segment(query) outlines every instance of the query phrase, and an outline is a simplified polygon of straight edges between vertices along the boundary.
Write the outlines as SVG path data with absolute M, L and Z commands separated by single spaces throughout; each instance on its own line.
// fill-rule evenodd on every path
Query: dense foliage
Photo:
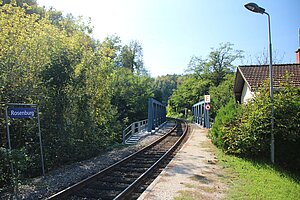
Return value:
M 170 98 L 168 104 L 168 115 L 176 115 L 183 116 L 186 109 L 191 109 L 192 105 L 198 102 L 203 99 L 205 94 L 212 94 L 211 98 L 213 106 L 211 110 L 214 118 L 215 114 L 222 104 L 232 98 L 232 92 L 227 92 L 233 88 L 233 82 L 231 82 L 233 79 L 233 72 L 234 68 L 233 63 L 236 59 L 242 58 L 242 50 L 233 50 L 233 44 L 227 43 L 223 44 L 220 44 L 220 47 L 212 50 L 206 59 L 202 59 L 201 57 L 192 57 L 188 66 L 187 75 L 183 77 L 183 81 L 178 86 Z M 220 89 L 222 92 L 220 93 Z
M 159 77 L 155 78 L 154 87 L 154 98 L 159 101 L 161 101 L 165 106 L 166 104 L 167 106 L 169 97 L 173 94 L 173 91 L 177 89 L 177 86 L 180 80 L 181 76 L 182 75 L 178 75 L 174 74 L 173 75 L 157 76 Z
M 229 101 L 234 99 L 234 94 L 233 90 L 235 75 L 234 73 L 230 73 L 226 75 L 223 82 L 222 82 L 217 86 L 211 86 L 209 90 L 209 93 L 211 97 L 211 107 L 214 109 L 211 109 L 210 115 L 213 119 L 222 106 L 226 105 Z
M 225 152 L 250 157 L 256 157 L 269 158 L 270 152 L 271 118 L 271 104 L 269 96 L 269 91 L 267 86 L 261 88 L 253 100 L 244 105 L 237 105 L 234 101 L 230 101 L 227 105 L 221 108 L 215 120 L 212 130 L 212 139 L 215 144 L 225 150 Z M 278 90 L 274 93 L 274 118 L 275 124 L 274 128 L 275 142 L 275 162 L 283 166 L 291 168 L 296 171 L 300 170 L 299 146 L 300 144 L 300 117 L 300 90 L 289 85 L 285 84 Z
M 101 42 L 93 39 L 91 35 L 92 28 L 85 22 L 70 15 L 64 16 L 59 12 L 36 7 L 35 10 L 21 1 L 6 2 L 0 6 L 0 27 L 1 31 L 0 40 L 0 101 L 1 105 L 0 128 L 1 137 L 0 166 L 1 177 L 0 186 L 7 184 L 10 180 L 9 159 L 13 164 L 17 177 L 41 175 L 39 144 L 37 133 L 36 119 L 9 119 L 12 147 L 12 157 L 8 157 L 5 115 L 5 108 L 7 103 L 34 103 L 39 105 L 41 121 L 42 134 L 45 156 L 46 170 L 52 169 L 60 165 L 88 158 L 99 153 L 109 145 L 120 142 L 122 130 L 128 123 L 146 118 L 148 97 L 153 97 L 153 80 L 149 76 L 143 64 L 142 46 L 136 41 L 123 45 L 119 37 L 112 35 Z M 28 5 L 35 5 L 35 1 L 28 1 Z

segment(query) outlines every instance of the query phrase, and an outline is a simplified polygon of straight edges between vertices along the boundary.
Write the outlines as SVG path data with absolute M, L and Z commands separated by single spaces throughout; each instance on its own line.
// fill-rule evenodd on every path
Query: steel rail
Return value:
M 45 199 L 48 200 L 60 200 L 72 195 L 75 192 L 83 188 L 90 183 L 113 170 L 116 167 L 122 163 L 126 162 L 130 159 L 138 154 L 143 152 L 151 148 L 163 140 L 171 134 L 176 129 L 178 125 L 177 121 L 175 121 L 176 123 L 174 127 L 167 133 L 163 136 L 153 142 L 149 145 L 134 153 L 121 160 L 102 170 L 93 175 L 86 178 L 79 182 L 74 184 L 51 196 Z
M 177 140 L 175 144 L 173 144 L 171 148 L 158 160 L 149 168 L 139 177 L 122 192 L 117 196 L 113 199 L 116 200 L 118 200 L 126 198 L 129 194 L 137 188 L 143 181 L 145 179 L 156 169 L 157 169 L 158 165 L 162 163 L 172 152 L 176 150 L 176 149 L 180 144 L 185 137 L 188 131 L 188 125 L 185 121 L 185 129 L 183 132 L 183 133 L 179 139 Z

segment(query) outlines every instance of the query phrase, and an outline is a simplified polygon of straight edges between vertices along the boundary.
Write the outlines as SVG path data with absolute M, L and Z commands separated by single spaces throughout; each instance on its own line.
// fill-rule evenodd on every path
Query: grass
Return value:
M 298 179 L 292 176 L 285 172 L 279 170 L 267 163 L 257 161 L 253 161 L 240 158 L 233 156 L 226 155 L 217 149 L 219 159 L 221 164 L 225 169 L 225 174 L 222 178 L 230 185 L 226 199 L 270 199 L 274 200 L 278 199 L 299 200 L 300 198 L 300 183 Z
M 183 190 L 185 191 L 181 191 L 177 192 L 179 193 L 179 196 L 175 197 L 174 200 L 197 200 L 195 199 L 199 200 L 204 199 L 201 193 L 197 191 L 191 191 Z
M 300 178 L 285 171 L 275 167 L 271 164 L 264 161 L 250 160 L 224 154 L 223 152 L 212 145 L 206 144 L 199 144 L 202 148 L 206 148 L 210 151 L 214 152 L 217 156 L 219 161 L 218 163 L 224 168 L 216 173 L 224 184 L 228 186 L 225 199 L 228 200 L 236 199 L 243 200 L 253 200 L 251 199 L 260 200 L 300 200 Z M 216 192 L 214 188 L 202 188 L 189 184 L 185 186 L 190 189 L 180 191 L 178 196 L 173 199 L 176 200 L 184 200 L 209 199 L 201 191 L 208 193 Z M 200 176 L 196 176 L 191 179 L 200 181 L 202 183 L 206 180 L 205 177 Z M 196 188 L 198 190 L 192 190 Z
M 205 200 L 210 199 L 203 193 L 212 193 L 216 192 L 216 188 L 212 187 L 204 186 L 195 186 L 188 184 L 189 185 L 185 185 L 189 188 L 195 188 L 198 190 L 182 190 L 178 192 L 179 194 L 178 196 L 173 199 L 175 200 Z

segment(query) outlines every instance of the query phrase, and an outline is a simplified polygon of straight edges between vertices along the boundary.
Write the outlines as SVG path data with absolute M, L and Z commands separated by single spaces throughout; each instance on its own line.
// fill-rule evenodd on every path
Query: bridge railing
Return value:
M 146 118 L 145 120 L 141 120 L 141 121 L 134 122 L 124 129 L 123 132 L 122 136 L 123 144 L 125 144 L 126 139 L 133 135 L 137 133 L 139 133 L 143 131 L 147 131 L 146 130 L 148 126 L 148 121 Z
M 208 103 L 205 103 L 204 99 L 203 101 L 200 101 L 192 106 L 193 120 L 193 122 L 205 128 L 210 128 L 210 122 L 209 113 L 209 109 L 207 109 L 207 107 Z
M 160 102 L 152 98 L 151 97 L 148 101 L 148 127 L 147 131 L 150 133 L 152 132 L 166 121 L 166 106 Z

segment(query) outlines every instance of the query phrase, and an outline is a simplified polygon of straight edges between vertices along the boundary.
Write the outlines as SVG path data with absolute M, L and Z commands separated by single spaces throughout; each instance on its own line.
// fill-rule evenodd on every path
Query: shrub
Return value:
M 1 147 L 0 148 L 0 174 L 1 172 L 0 181 L 0 188 L 2 188 L 6 187 L 4 186 L 9 183 L 10 179 L 10 168 L 8 163 L 9 163 L 7 154 L 8 154 L 6 149 Z M 1 192 L 1 189 L 0 190 Z
M 241 114 L 241 107 L 237 104 L 236 104 L 234 99 L 231 99 L 226 105 L 220 108 L 215 119 L 214 123 L 212 127 L 211 134 L 213 143 L 219 147 L 224 149 L 225 148 L 224 139 L 223 140 L 224 135 L 228 134 L 229 129 L 230 129 L 240 116 Z
M 285 167 L 291 168 L 299 173 L 300 171 L 300 148 L 299 150 L 300 142 L 300 88 L 293 88 L 289 85 L 285 85 L 274 97 L 274 101 L 275 131 L 275 162 L 276 162 Z
M 270 150 L 271 120 L 271 107 L 272 105 L 269 96 L 268 86 L 264 85 L 257 93 L 254 99 L 243 105 L 236 105 L 234 101 L 230 101 L 227 105 L 221 108 L 216 117 L 212 130 L 212 139 L 214 143 L 228 153 L 240 155 L 248 157 L 261 157 L 269 159 Z M 274 124 L 275 146 L 275 162 L 280 165 L 298 171 L 300 170 L 300 152 L 299 148 L 300 142 L 300 89 L 294 88 L 287 84 L 283 84 L 280 89 L 274 93 Z

